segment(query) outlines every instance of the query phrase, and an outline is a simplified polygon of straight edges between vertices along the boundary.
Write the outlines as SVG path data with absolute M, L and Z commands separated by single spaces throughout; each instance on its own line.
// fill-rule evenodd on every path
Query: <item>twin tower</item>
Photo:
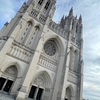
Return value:
M 73 16 L 73 8 L 70 9 L 68 16 L 63 16 L 59 24 L 55 23 L 52 19 L 55 11 L 55 6 L 56 0 L 28 0 L 27 3 L 24 3 L 18 12 L 15 16 L 10 22 L 10 23 L 7 22 L 1 30 L 0 33 L 0 99 L 5 100 L 82 100 L 83 75 L 83 59 L 82 54 L 83 56 L 82 49 L 83 51 L 82 24 L 82 17 L 80 16 L 78 20 L 78 18 Z

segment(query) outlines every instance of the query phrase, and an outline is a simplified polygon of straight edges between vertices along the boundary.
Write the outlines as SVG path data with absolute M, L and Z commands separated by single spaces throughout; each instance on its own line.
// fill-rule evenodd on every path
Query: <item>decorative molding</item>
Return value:
M 51 61 L 50 60 L 45 58 L 46 57 L 40 56 L 39 62 L 38 63 L 39 65 L 48 69 L 55 72 L 56 70 L 56 66 L 57 66 L 55 62 Z

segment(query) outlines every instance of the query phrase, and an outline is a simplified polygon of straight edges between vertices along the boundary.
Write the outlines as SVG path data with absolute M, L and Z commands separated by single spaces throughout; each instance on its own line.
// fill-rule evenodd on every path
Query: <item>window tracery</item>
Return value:
M 44 46 L 44 50 L 47 55 L 51 56 L 55 55 L 56 51 L 56 45 L 54 41 L 50 40 L 46 42 Z

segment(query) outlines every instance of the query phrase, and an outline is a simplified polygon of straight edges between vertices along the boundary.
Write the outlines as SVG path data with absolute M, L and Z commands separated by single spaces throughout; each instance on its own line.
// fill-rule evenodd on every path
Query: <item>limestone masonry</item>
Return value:
M 68 16 L 63 16 L 60 22 L 61 23 L 55 23 L 52 19 L 56 8 L 55 6 L 56 0 L 28 0 L 27 3 L 24 3 L 15 16 L 10 22 L 11 23 L 5 23 L 4 27 L 1 29 L 0 34 L 0 100 L 82 100 L 83 82 L 83 52 L 82 54 L 83 46 L 83 42 L 82 29 L 83 31 L 82 23 L 82 19 L 81 15 L 79 18 L 73 16 L 73 8 L 70 9 Z

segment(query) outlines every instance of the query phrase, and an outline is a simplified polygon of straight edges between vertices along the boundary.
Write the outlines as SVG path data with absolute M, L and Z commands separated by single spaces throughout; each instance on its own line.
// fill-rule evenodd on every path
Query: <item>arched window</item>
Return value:
M 71 94 L 72 96 L 71 91 L 69 87 L 66 89 L 65 96 L 65 100 L 71 100 Z
M 38 33 L 40 29 L 40 27 L 39 26 L 35 26 L 33 31 L 31 35 L 29 36 L 28 41 L 26 45 L 28 46 L 26 47 L 32 48 L 34 41 L 34 40 L 36 37 L 36 36 Z
M 72 70 L 73 70 L 74 58 L 74 51 L 72 46 L 70 49 L 70 58 L 69 69 Z
M 13 65 L 13 66 L 8 67 L 4 72 L 2 76 L 0 78 L 0 91 L 9 92 L 10 92 L 11 89 L 13 84 L 16 79 L 18 72 L 16 66 Z
M 48 0 L 44 8 L 47 10 L 50 4 L 50 0 Z
M 41 5 L 42 5 L 42 4 L 44 0 L 39 0 L 38 4 Z
M 32 22 L 30 21 L 28 22 L 27 23 L 23 31 L 21 37 L 20 35 L 20 39 L 21 40 L 17 41 L 23 44 L 24 43 L 26 38 L 27 38 L 27 34 L 28 35 L 30 31 L 32 26 Z M 18 36 L 18 38 L 19 38 L 19 37 Z
M 77 50 L 75 50 L 74 53 L 75 57 L 74 58 L 74 71 L 76 71 L 77 73 L 78 67 L 79 55 Z

